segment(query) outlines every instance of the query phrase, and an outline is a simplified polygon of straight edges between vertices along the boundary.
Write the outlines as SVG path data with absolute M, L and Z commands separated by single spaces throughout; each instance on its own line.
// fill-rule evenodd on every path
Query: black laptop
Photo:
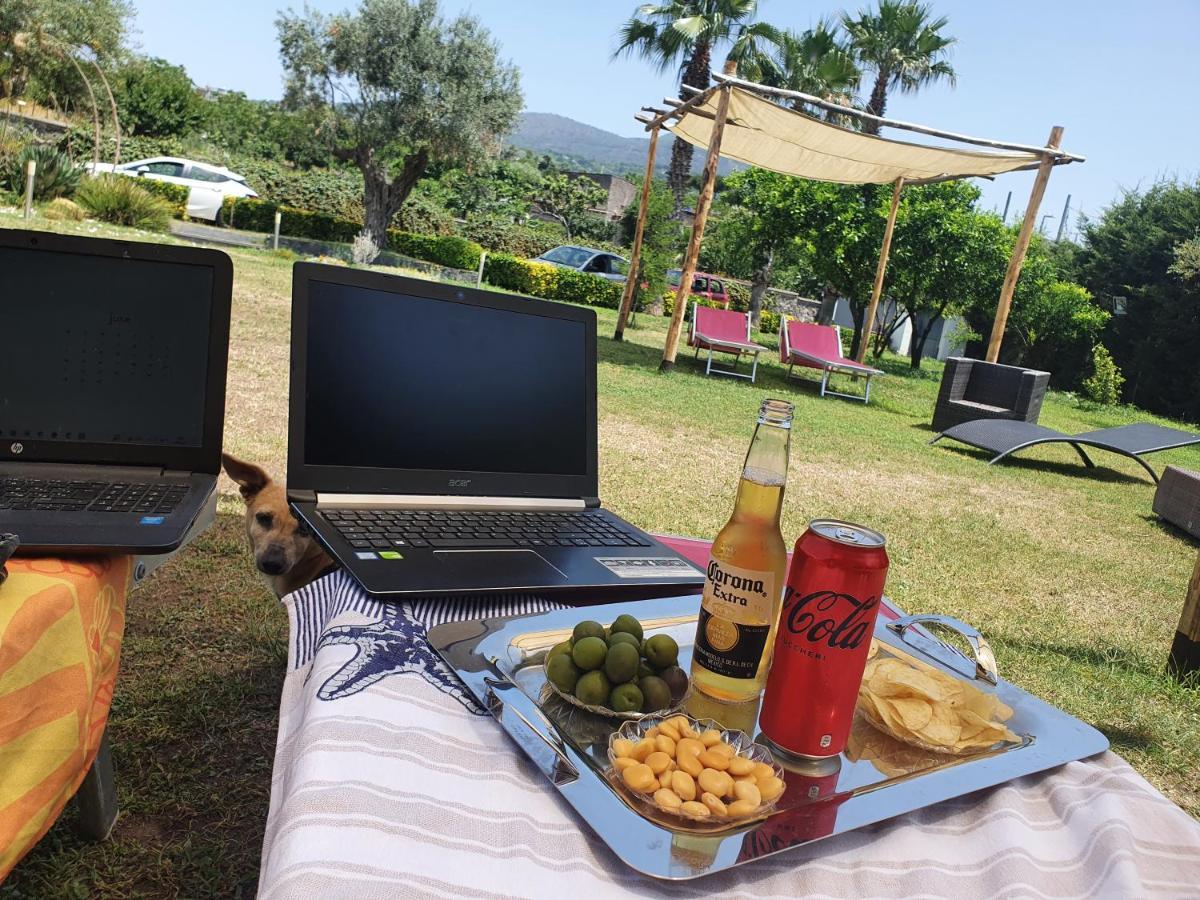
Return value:
M 215 488 L 220 463 L 233 270 L 226 254 L 211 250 L 60 235 L 22 230 L 0 230 L 0 531 L 17 533 L 24 553 L 163 553 L 177 548 Z
M 703 576 L 691 563 L 599 505 L 597 468 L 596 320 L 592 310 L 516 296 L 340 267 L 298 263 L 293 273 L 292 350 L 287 491 L 293 506 L 329 550 L 372 595 L 532 592 L 597 598 L 694 593 Z

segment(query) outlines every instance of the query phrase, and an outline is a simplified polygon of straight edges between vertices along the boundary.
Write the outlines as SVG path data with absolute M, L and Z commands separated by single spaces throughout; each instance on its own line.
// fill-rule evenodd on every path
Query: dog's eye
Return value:
M 255 517 L 258 524 L 265 528 L 269 528 L 273 525 L 274 519 L 273 515 L 268 512 L 258 512 Z

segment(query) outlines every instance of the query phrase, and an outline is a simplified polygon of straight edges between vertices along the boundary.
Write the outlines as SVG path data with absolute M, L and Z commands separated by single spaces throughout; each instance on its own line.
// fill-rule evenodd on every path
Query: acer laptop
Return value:
M 215 488 L 220 463 L 233 270 L 226 254 L 211 250 L 61 235 L 23 230 L 0 230 L 0 528 L 20 538 L 20 553 L 164 553 L 178 548 Z
M 366 590 L 376 596 L 530 592 L 603 598 L 693 593 L 703 580 L 699 570 L 644 532 L 601 507 L 598 491 L 596 324 L 594 311 L 564 304 L 341 267 L 297 263 L 293 273 L 292 344 L 287 491 L 295 511 Z

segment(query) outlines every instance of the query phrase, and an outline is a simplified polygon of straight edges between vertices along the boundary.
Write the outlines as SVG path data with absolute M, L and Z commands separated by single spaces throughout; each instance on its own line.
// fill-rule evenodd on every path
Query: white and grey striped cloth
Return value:
M 553 608 L 538 598 L 383 604 L 368 599 L 345 573 L 335 573 L 284 599 L 291 621 L 290 663 L 281 701 L 279 734 L 260 876 L 260 895 L 267 898 L 524 897 L 676 896 L 769 897 L 1200 897 L 1200 826 L 1112 753 L 1004 785 L 693 882 L 657 882 L 628 869 L 579 821 L 502 731 L 473 702 L 424 641 L 425 624 Z

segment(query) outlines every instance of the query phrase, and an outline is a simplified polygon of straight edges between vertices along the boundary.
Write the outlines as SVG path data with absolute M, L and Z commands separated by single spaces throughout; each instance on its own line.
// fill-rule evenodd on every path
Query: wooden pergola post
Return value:
M 693 279 L 696 270 L 701 243 L 714 192 L 721 141 L 725 125 L 732 87 L 725 86 L 720 89 L 714 124 L 709 143 L 702 179 L 702 185 L 695 212 L 693 227 L 682 270 L 671 321 L 659 372 L 668 373 L 674 366 L 682 324 Z
M 1008 265 L 987 350 L 986 360 L 993 363 L 997 361 L 1014 292 L 1028 248 L 1051 170 L 1055 161 L 1055 154 L 1045 153 L 1038 168 L 1023 222 Z M 1064 130 L 1063 126 L 1053 126 L 1046 146 L 1047 150 L 1058 150 Z
M 889 212 L 887 219 L 871 297 L 865 319 L 864 327 L 855 359 L 860 365 L 864 362 L 880 300 L 890 251 L 890 247 L 904 179 L 900 177 L 895 180 Z
M 650 132 L 649 145 L 638 214 L 629 267 L 613 339 L 617 341 L 623 340 L 623 333 L 632 307 L 637 285 L 643 236 L 653 176 L 653 169 L 658 138 L 662 125 L 655 125 Z
M 1168 670 L 1173 676 L 1182 681 L 1191 673 L 1200 672 L 1200 555 L 1198 555 L 1196 564 L 1188 586 L 1182 613 L 1168 661 Z

